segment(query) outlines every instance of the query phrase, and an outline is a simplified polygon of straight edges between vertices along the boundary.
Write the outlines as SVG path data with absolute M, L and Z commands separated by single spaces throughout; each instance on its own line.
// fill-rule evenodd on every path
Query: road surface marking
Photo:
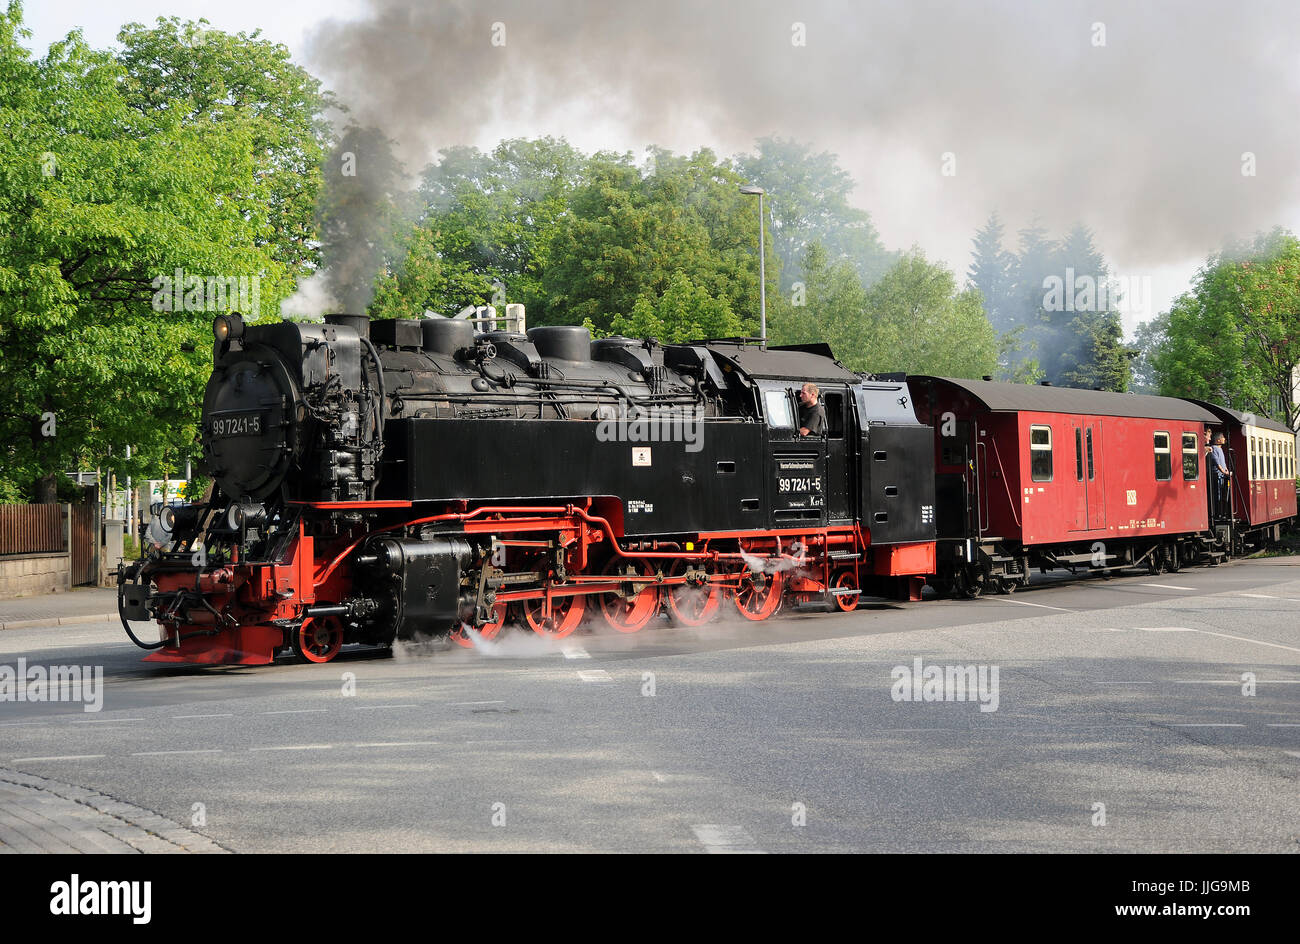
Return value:
M 226 717 L 233 717 L 233 713 L 220 713 L 218 714 L 202 714 L 175 716 L 171 716 L 173 720 L 196 719 Z
M 43 761 L 68 760 L 100 759 L 106 756 L 102 754 L 94 755 L 66 755 L 38 757 L 15 758 L 10 763 L 38 762 Z
M 76 720 L 71 723 L 84 724 L 108 723 L 141 722 L 145 720 L 141 718 L 121 718 L 119 719 L 106 719 Z
M 464 741 L 465 744 L 502 744 L 525 743 L 535 743 L 542 739 L 533 739 L 469 739 Z
M 1179 727 L 1193 727 L 1226 728 L 1230 727 L 1235 728 L 1245 727 L 1245 724 L 1237 723 L 1172 723 L 1168 726 Z
M 578 677 L 585 682 L 612 682 L 612 678 L 606 670 L 590 670 L 588 671 L 578 671 Z
M 1142 583 L 1140 586 L 1150 587 L 1163 589 L 1185 591 L 1195 591 L 1197 588 L 1190 587 L 1149 583 Z
M 570 646 L 562 649 L 563 654 L 566 659 L 591 659 L 590 654 L 583 648 L 579 646 Z
M 265 715 L 272 715 L 296 713 L 324 713 L 329 709 L 294 709 L 292 710 L 278 710 L 261 712 Z
M 1244 684 L 1239 680 L 1232 679 L 1228 680 L 1171 680 L 1176 684 L 1206 684 L 1229 685 L 1239 685 Z M 1277 680 L 1257 680 L 1257 684 L 1300 684 L 1300 679 L 1279 679 Z
M 1272 727 L 1300 727 L 1300 723 L 1266 723 L 1265 726 Z
M 1274 595 L 1247 593 L 1239 593 L 1238 596 L 1251 598 L 1264 599 L 1280 599 Z
M 1300 653 L 1300 648 L 1273 643 L 1227 634 L 1203 630 L 1197 630 L 1196 631 L 1209 635 L 1251 643 L 1258 645 Z
M 334 745 L 326 744 L 312 744 L 310 745 L 274 746 L 249 748 L 250 751 L 289 751 L 310 750 L 331 749 Z
M 419 707 L 419 705 L 412 703 L 406 704 L 378 705 L 360 705 L 354 706 L 356 710 L 370 710 L 394 708 L 406 708 Z
M 475 706 L 499 704 L 505 704 L 505 700 L 492 700 L 490 701 L 476 701 L 464 702 L 450 703 L 451 706 Z
M 662 783 L 667 781 L 667 777 L 659 772 L 651 770 L 651 774 L 658 782 Z
M 194 750 L 176 750 L 158 751 L 134 752 L 129 756 L 153 756 L 176 755 L 201 754 L 220 753 L 222 749 L 198 749 Z
M 403 742 L 381 742 L 359 743 L 354 747 L 368 748 L 410 746 L 418 746 L 437 745 L 442 742 L 437 741 L 407 741 Z
M 1012 603 L 1020 605 L 1024 605 L 1068 612 L 1074 612 L 1074 610 L 1026 601 L 1011 599 L 998 602 Z
M 696 825 L 691 827 L 697 838 L 710 854 L 763 854 L 746 831 L 742 827 L 731 825 Z
M 1194 628 L 1178 627 L 1137 627 L 1137 631 L 1154 632 L 1193 632 L 1265 646 L 1300 653 L 1300 648 L 1283 645 L 1229 634 Z

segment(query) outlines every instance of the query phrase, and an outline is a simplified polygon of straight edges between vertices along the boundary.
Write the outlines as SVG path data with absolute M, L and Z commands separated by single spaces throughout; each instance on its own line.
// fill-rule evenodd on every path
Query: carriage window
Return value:
M 1052 481 L 1052 445 L 1051 428 L 1047 426 L 1030 426 L 1031 477 L 1032 481 L 1043 482 Z
M 1083 482 L 1083 455 L 1082 430 L 1075 428 L 1076 464 L 1076 478 L 1078 482 Z
M 1276 441 L 1269 439 L 1269 458 L 1270 478 L 1277 478 L 1276 451 Z
M 1094 472 L 1093 449 L 1093 431 L 1090 427 L 1086 433 L 1087 476 L 1089 481 L 1094 480 L 1095 476 Z
M 768 425 L 774 428 L 793 428 L 794 424 L 792 411 L 788 394 L 782 390 L 769 390 L 764 392 L 764 402 Z
M 1169 432 L 1164 431 L 1154 432 L 1155 474 L 1156 481 L 1169 481 L 1172 476 L 1172 464 Z
M 1182 433 L 1182 450 L 1183 476 L 1185 481 L 1196 481 L 1199 477 L 1199 456 L 1197 438 L 1196 433 Z

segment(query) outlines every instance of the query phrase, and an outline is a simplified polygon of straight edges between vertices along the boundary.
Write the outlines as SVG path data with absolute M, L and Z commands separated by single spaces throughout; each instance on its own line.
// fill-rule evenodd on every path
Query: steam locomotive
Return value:
M 480 331 L 463 319 L 376 320 L 350 315 L 327 316 L 324 323 L 245 324 L 238 315 L 221 315 L 214 321 L 214 369 L 204 394 L 201 435 L 204 470 L 214 482 L 202 502 L 157 510 L 155 550 L 119 569 L 119 607 L 125 631 L 158 662 L 265 664 L 288 650 L 304 661 L 328 662 L 349 642 L 385 646 L 401 640 L 443 635 L 464 646 L 517 623 L 542 636 L 565 638 L 588 619 L 630 634 L 665 613 L 677 624 L 699 626 L 728 609 L 749 620 L 767 620 L 789 601 L 852 610 L 863 592 L 915 599 L 936 567 L 934 430 L 918 421 L 906 378 L 864 376 L 843 368 L 825 345 L 772 347 L 748 338 L 669 344 L 618 337 L 592 340 L 586 328 L 567 326 Z M 819 385 L 828 423 L 824 435 L 800 436 L 796 393 L 806 381 Z M 129 623 L 156 619 L 162 639 L 142 641 Z

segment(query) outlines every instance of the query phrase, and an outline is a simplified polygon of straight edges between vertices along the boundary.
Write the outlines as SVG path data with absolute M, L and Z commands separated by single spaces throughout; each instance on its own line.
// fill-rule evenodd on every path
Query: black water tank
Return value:
M 359 337 L 369 338 L 369 317 L 365 315 L 341 314 L 328 314 L 324 316 L 325 323 L 333 325 L 349 327 L 356 331 Z
M 474 325 L 466 319 L 424 318 L 421 322 L 423 349 L 427 352 L 453 356 L 458 351 L 464 348 L 474 348 Z
M 590 361 L 591 353 L 591 341 L 590 332 L 583 326 L 545 326 L 534 328 L 528 331 L 528 338 L 535 346 L 539 354 L 543 357 L 572 362 L 584 363 Z

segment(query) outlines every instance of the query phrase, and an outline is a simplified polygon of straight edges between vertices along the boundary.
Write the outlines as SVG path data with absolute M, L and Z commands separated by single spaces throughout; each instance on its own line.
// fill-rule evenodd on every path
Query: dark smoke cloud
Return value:
M 1294 119 L 1300 47 L 1300 6 L 1289 0 L 1230 3 L 982 2 L 627 2 L 623 0 L 496 0 L 485 2 L 373 0 L 360 21 L 323 23 L 309 35 L 308 59 L 364 124 L 375 124 L 397 141 L 407 168 L 418 169 L 442 146 L 476 142 L 488 127 L 577 136 L 594 124 L 618 129 L 617 147 L 656 143 L 686 149 L 705 144 L 725 153 L 749 148 L 756 137 L 776 133 L 834 151 L 859 182 L 858 201 L 871 211 L 901 220 L 903 239 L 960 249 L 962 268 L 974 228 L 995 208 L 1016 226 L 1037 215 L 1056 232 L 1079 220 L 1093 227 L 1104 250 L 1131 265 L 1153 266 L 1207 254 L 1227 236 L 1292 222 L 1300 186 L 1300 127 Z M 956 154 L 957 176 L 940 176 L 940 155 Z M 1254 153 L 1258 176 L 1242 176 L 1242 153 Z M 791 45 L 794 23 L 805 24 L 806 46 Z M 505 46 L 493 46 L 493 23 L 505 24 Z M 1106 46 L 1093 46 L 1094 23 L 1104 23 Z

